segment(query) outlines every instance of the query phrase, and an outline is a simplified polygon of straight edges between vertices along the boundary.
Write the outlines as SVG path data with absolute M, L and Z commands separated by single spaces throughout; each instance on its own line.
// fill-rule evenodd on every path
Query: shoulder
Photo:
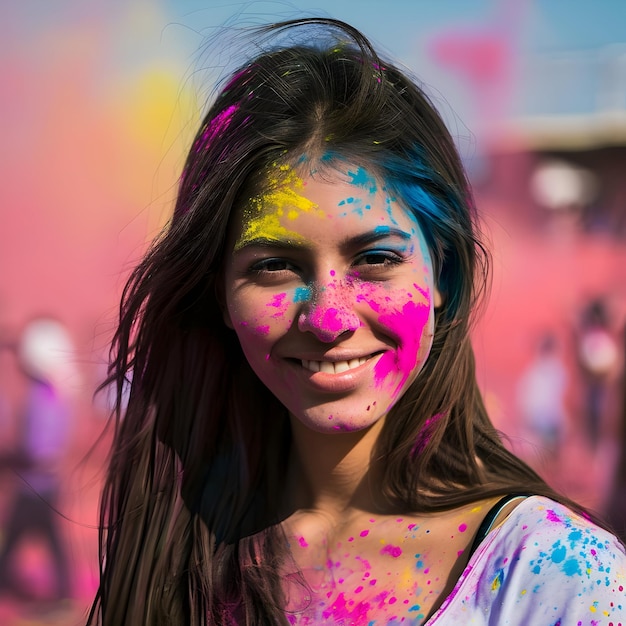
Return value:
M 562 505 L 545 497 L 531 496 L 518 505 L 506 520 L 480 544 L 453 593 L 443 605 L 468 623 L 501 624 L 572 624 L 581 625 L 626 623 L 626 556 L 623 547 L 614 536 Z M 473 614 L 490 616 L 476 622 L 466 620 Z

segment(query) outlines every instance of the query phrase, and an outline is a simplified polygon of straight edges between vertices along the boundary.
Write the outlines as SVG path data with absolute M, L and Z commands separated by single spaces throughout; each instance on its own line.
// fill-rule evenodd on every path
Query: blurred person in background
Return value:
M 76 382 L 73 343 L 64 325 L 51 317 L 37 317 L 26 325 L 14 347 L 19 369 L 25 380 L 25 390 L 18 417 L 18 435 L 14 453 L 4 460 L 3 465 L 14 471 L 18 478 L 16 489 L 4 526 L 4 532 L 0 548 L 0 591 L 7 592 L 20 599 L 32 600 L 69 599 L 71 595 L 71 578 L 66 546 L 60 524 L 61 515 L 58 508 L 62 484 L 62 478 L 59 472 L 67 452 L 72 433 L 71 389 Z M 20 568 L 19 552 L 26 542 L 35 539 L 43 540 L 49 552 L 53 574 L 50 588 L 41 590 L 40 583 L 26 582 Z
M 608 404 L 608 384 L 619 363 L 619 349 L 611 327 L 609 311 L 603 298 L 594 298 L 588 302 L 582 310 L 580 322 L 576 337 L 578 361 L 584 382 L 583 415 L 586 435 L 591 448 L 595 450 L 601 438 Z
M 623 541 L 626 542 L 626 368 L 622 371 L 621 386 L 621 403 L 619 415 L 619 455 L 615 471 L 612 488 L 607 508 L 607 517 Z M 622 344 L 624 351 L 626 355 L 626 325 L 622 331 Z
M 557 460 L 568 424 L 568 419 L 565 399 L 569 377 L 566 366 L 559 349 L 558 341 L 554 333 L 546 332 L 539 342 L 534 358 L 523 373 L 518 383 L 517 398 L 523 427 L 532 443 L 540 447 L 539 452 L 547 452 L 551 458 Z

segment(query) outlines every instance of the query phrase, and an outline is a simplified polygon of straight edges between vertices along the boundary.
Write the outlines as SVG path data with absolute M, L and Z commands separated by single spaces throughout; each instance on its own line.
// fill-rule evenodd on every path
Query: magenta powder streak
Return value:
M 402 378 L 396 387 L 394 394 L 398 393 L 410 375 L 416 364 L 423 330 L 428 323 L 430 307 L 426 304 L 417 304 L 412 300 L 403 305 L 402 312 L 381 315 L 379 321 L 395 333 L 401 340 L 397 351 L 388 351 L 383 354 L 376 365 L 374 370 L 377 387 L 381 385 L 386 377 L 395 372 L 402 372 Z
M 287 294 L 284 291 L 283 293 L 277 294 L 274 296 L 272 302 L 271 302 L 266 306 L 270 306 L 278 308 L 282 305 L 285 298 Z
M 424 424 L 420 430 L 411 451 L 413 457 L 421 452 L 429 443 L 431 436 L 431 429 L 436 421 L 445 415 L 445 413 L 439 413 L 425 420 Z
M 232 116 L 237 109 L 239 105 L 233 104 L 220 112 L 212 119 L 203 133 L 201 139 L 200 144 L 197 148 L 197 152 L 201 149 L 214 137 L 226 128 Z
M 353 623 L 358 624 L 363 623 L 367 623 L 368 613 L 371 604 L 364 602 L 360 602 L 351 608 L 346 601 L 344 594 L 340 593 L 329 609 L 325 610 L 322 615 L 326 620 L 331 617 L 336 621 L 343 620 L 349 620 L 349 623 Z
M 402 548 L 388 544 L 383 547 L 380 551 L 380 555 L 388 554 L 394 558 L 398 558 L 402 553 Z

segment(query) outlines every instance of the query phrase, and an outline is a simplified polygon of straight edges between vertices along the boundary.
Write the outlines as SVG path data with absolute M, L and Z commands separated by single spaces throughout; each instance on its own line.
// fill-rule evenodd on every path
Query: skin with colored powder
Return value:
M 432 263 L 419 226 L 413 215 L 387 194 L 371 173 L 362 168 L 346 166 L 321 178 L 309 173 L 300 176 L 286 167 L 278 168 L 285 176 L 279 189 L 272 178 L 267 185 L 273 191 L 253 201 L 253 209 L 244 208 L 240 225 L 233 234 L 233 260 L 225 274 L 226 320 L 236 333 L 248 361 L 260 379 L 289 410 L 292 419 L 321 432 L 362 430 L 378 423 L 419 372 L 428 355 L 433 335 L 434 306 L 441 299 L 434 286 Z M 355 210 L 342 211 L 347 197 Z
M 504 445 L 489 418 L 477 383 L 470 331 L 476 303 L 486 289 L 489 258 L 481 242 L 480 221 L 455 143 L 421 85 L 393 63 L 380 58 L 366 37 L 347 24 L 328 18 L 307 18 L 251 30 L 251 53 L 220 84 L 191 146 L 182 174 L 172 220 L 131 275 L 124 292 L 107 385 L 119 391 L 110 458 L 102 495 L 100 587 L 88 619 L 89 626 L 245 624 L 365 626 L 625 625 L 626 556 L 622 545 L 590 512 L 556 491 Z

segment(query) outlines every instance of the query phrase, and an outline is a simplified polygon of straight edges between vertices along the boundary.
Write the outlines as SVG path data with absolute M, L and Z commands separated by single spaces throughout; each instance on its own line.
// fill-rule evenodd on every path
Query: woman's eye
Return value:
M 361 266 L 387 266 L 398 265 L 404 260 L 399 254 L 391 251 L 367 251 L 359 256 L 355 264 Z
M 287 260 L 278 258 L 268 258 L 256 262 L 250 267 L 250 271 L 254 273 L 274 273 L 287 271 L 292 272 L 296 271 L 297 268 Z

